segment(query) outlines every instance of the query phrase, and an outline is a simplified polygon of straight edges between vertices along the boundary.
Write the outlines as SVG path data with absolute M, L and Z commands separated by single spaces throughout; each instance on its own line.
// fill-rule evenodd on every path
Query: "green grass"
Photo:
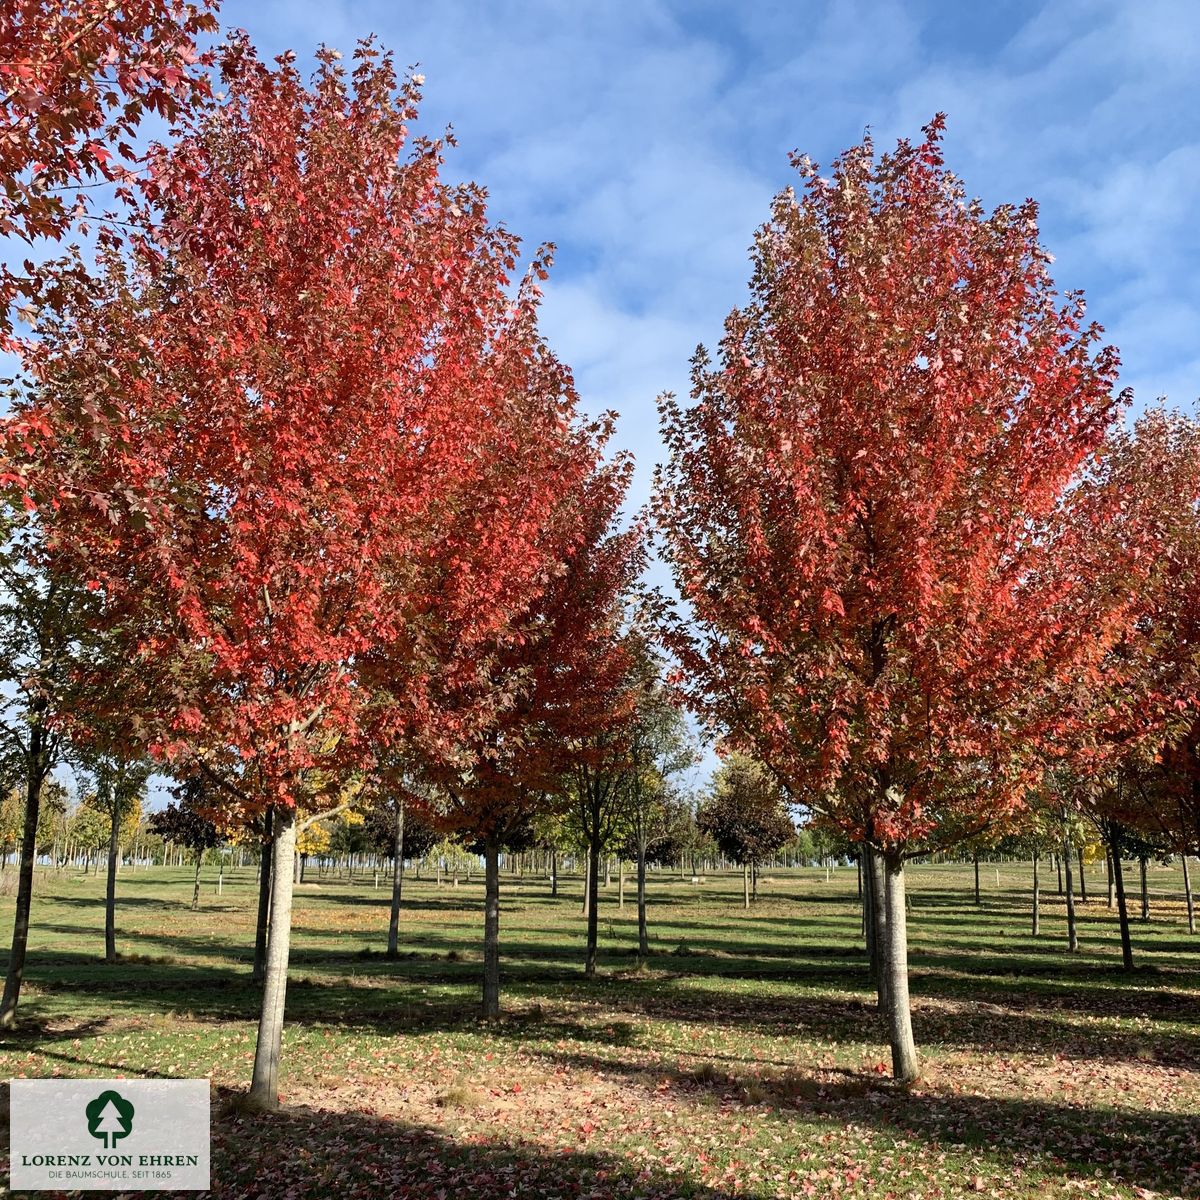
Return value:
M 1081 952 L 1067 956 L 1062 900 L 1045 893 L 1041 937 L 1028 934 L 1028 865 L 984 866 L 982 907 L 974 906 L 969 867 L 918 866 L 909 872 L 912 993 L 924 1078 L 908 1092 L 887 1083 L 887 1048 L 867 983 L 853 870 L 770 872 L 751 913 L 741 910 L 741 876 L 651 876 L 651 959 L 638 965 L 631 887 L 624 911 L 616 906 L 616 883 L 602 894 L 600 977 L 584 981 L 579 879 L 566 879 L 556 900 L 542 879 L 504 880 L 502 926 L 505 1020 L 492 1027 L 476 1021 L 483 889 L 407 879 L 400 962 L 384 959 L 389 893 L 368 879 L 311 881 L 297 890 L 280 1115 L 246 1116 L 236 1102 L 251 1072 L 258 996 L 249 979 L 255 896 L 253 871 L 228 873 L 219 898 L 207 869 L 201 911 L 190 912 L 190 871 L 123 871 L 119 881 L 119 964 L 103 965 L 102 878 L 40 874 L 20 1029 L 0 1042 L 6 1076 L 210 1076 L 217 1091 L 213 1172 L 216 1195 L 235 1196 L 1008 1196 L 1200 1195 L 1200 940 L 1187 935 L 1178 870 L 1152 868 L 1153 920 L 1133 923 L 1138 970 L 1122 974 L 1115 919 L 1104 903 L 1102 870 L 1089 869 L 1090 901 L 1081 907 Z M 11 920 L 11 896 L 0 901 L 0 920 Z

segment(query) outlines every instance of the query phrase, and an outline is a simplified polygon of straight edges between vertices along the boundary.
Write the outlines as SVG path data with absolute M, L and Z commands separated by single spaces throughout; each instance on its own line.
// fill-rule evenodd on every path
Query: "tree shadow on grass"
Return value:
M 20 1022 L 15 1026 L 0 1033 L 0 1051 L 23 1051 L 40 1050 L 40 1044 L 47 1040 L 86 1039 L 101 1032 L 109 1025 L 106 1018 L 86 1018 L 80 1019 L 42 1014 L 22 1014 Z M 7 1113 L 6 1103 L 3 1110 Z
M 1195 995 L 1171 989 L 1101 987 L 1092 995 L 1064 987 L 1047 994 L 1012 981 L 946 979 L 922 970 L 914 975 L 914 1018 L 919 1042 L 1014 1053 L 1052 1049 L 1075 1058 L 1117 1062 L 1153 1061 L 1200 1070 L 1200 1003 Z M 693 1025 L 716 1024 L 750 1035 L 836 1041 L 848 1045 L 878 1045 L 883 1037 L 870 999 L 775 988 L 767 995 L 720 987 L 724 978 L 751 984 L 760 979 L 811 982 L 859 991 L 862 981 L 858 972 L 814 968 L 810 974 L 737 969 L 737 964 L 722 960 L 719 970 L 695 972 L 691 956 L 678 961 L 678 973 L 607 972 L 588 983 L 573 965 L 509 958 L 504 965 L 504 986 L 510 1003 L 539 1001 L 548 997 L 598 1003 L 618 1020 L 624 1015 Z M 298 956 L 289 984 L 287 1021 L 390 1034 L 437 1026 L 458 1027 L 474 1018 L 480 963 L 421 951 L 416 958 Z M 254 1020 L 261 998 L 244 965 L 189 963 L 157 958 L 106 965 L 92 957 L 59 953 L 31 961 L 27 1010 L 34 1014 L 68 1004 L 88 1013 L 93 1006 L 127 1017 L 175 1011 L 200 1020 Z M 340 967 L 341 973 L 307 974 L 305 967 Z M 675 955 L 652 959 L 659 968 L 677 966 Z
M 298 1107 L 271 1114 L 242 1115 L 230 1109 L 227 1092 L 215 1096 L 212 1142 L 211 1193 L 161 1192 L 157 1195 L 185 1198 L 210 1195 L 226 1200 L 326 1200 L 330 1197 L 402 1197 L 406 1200 L 498 1200 L 502 1197 L 536 1197 L 542 1200 L 587 1196 L 626 1200 L 653 1196 L 660 1200 L 733 1200 L 733 1195 L 657 1168 L 641 1168 L 612 1154 L 586 1150 L 554 1150 L 518 1141 L 457 1140 L 438 1130 L 369 1114 Z
M 618 1078 L 645 1091 L 648 1106 L 660 1103 L 665 1088 L 675 1104 L 718 1105 L 740 1124 L 796 1121 L 825 1124 L 833 1131 L 850 1126 L 883 1135 L 885 1151 L 897 1136 L 976 1155 L 983 1166 L 1005 1173 L 1019 1163 L 1026 1173 L 1093 1185 L 1098 1171 L 1111 1184 L 1185 1196 L 1200 1196 L 1200 1115 L 1127 1110 L 1053 1103 L 1039 1099 L 981 1096 L 935 1088 L 900 1091 L 872 1076 L 831 1068 L 814 1076 L 792 1071 L 763 1074 L 763 1063 L 743 1064 L 741 1071 L 687 1070 L 627 1050 L 613 1060 L 576 1048 L 540 1046 L 535 1054 L 561 1067 Z M 213 1130 L 213 1191 L 225 1198 L 259 1197 L 402 1196 L 418 1200 L 480 1200 L 508 1196 L 694 1197 L 698 1200 L 725 1200 L 730 1194 L 652 1165 L 641 1170 L 617 1155 L 454 1137 L 440 1131 L 393 1120 L 370 1110 L 334 1111 L 300 1107 L 269 1115 L 240 1115 L 232 1104 L 217 1104 Z
M 1112 1024 L 1076 1023 L 1039 1009 L 1021 1011 L 999 1006 L 969 1003 L 948 1009 L 915 1001 L 913 1020 L 918 1045 L 938 1044 L 1002 1053 L 1057 1052 L 1072 1058 L 1114 1062 L 1157 1062 L 1200 1071 L 1200 1030 L 1184 1032 L 1158 1027 L 1123 1028 Z M 623 1011 L 657 1020 L 704 1026 L 719 1025 L 753 1034 L 837 1042 L 844 1045 L 878 1045 L 886 1042 L 881 1020 L 870 1001 L 839 997 L 726 995 L 681 984 L 631 997 L 613 990 L 605 999 L 609 1011 Z M 1141 1018 L 1140 1008 L 1125 1015 Z
M 190 909 L 191 901 L 190 893 L 178 899 L 164 899 L 156 897 L 122 894 L 118 893 L 117 908 L 118 914 L 122 909 L 176 911 L 182 908 Z M 73 908 L 80 908 L 101 914 L 104 914 L 104 898 L 91 895 L 85 896 L 55 895 L 53 904 Z M 205 911 L 239 911 L 245 906 L 239 905 L 209 903 L 204 906 Z
M 404 895 L 402 912 L 457 912 L 468 914 L 481 909 L 484 898 L 482 888 L 477 889 L 477 894 L 467 892 L 464 886 L 461 896 L 453 894 L 445 896 L 436 895 L 429 897 Z M 313 901 L 335 905 L 346 905 L 356 908 L 376 908 L 387 911 L 391 902 L 390 891 L 369 889 L 364 893 L 341 891 L 316 894 L 301 891 L 298 887 L 296 894 L 296 903 Z
M 1110 1183 L 1200 1198 L 1200 1114 L 1137 1111 L 1079 1104 L 1056 1104 L 1038 1099 L 984 1096 L 939 1088 L 903 1090 L 880 1078 L 840 1068 L 826 1068 L 815 1076 L 794 1069 L 764 1074 L 761 1060 L 727 1072 L 705 1063 L 690 1071 L 628 1053 L 615 1060 L 576 1049 L 540 1047 L 532 1051 L 551 1062 L 590 1074 L 618 1076 L 645 1087 L 653 1098 L 668 1089 L 679 1100 L 720 1105 L 724 1112 L 743 1106 L 746 1113 L 770 1111 L 782 1118 L 818 1119 L 839 1126 L 852 1125 L 917 1139 L 942 1148 L 967 1147 L 1003 1170 L 1018 1164 L 1093 1185 L 1097 1168 Z M 700 1058 L 730 1058 L 700 1051 Z
M 1161 1016 L 1168 1019 L 1200 1021 L 1200 1006 L 1185 990 L 1190 984 L 1200 988 L 1200 975 L 1167 949 L 1127 974 L 1113 960 L 1095 955 L 1062 956 L 1052 944 L 1017 941 L 980 946 L 975 953 L 921 947 L 911 955 L 913 986 L 918 995 L 1060 1009 L 1096 1015 Z M 721 939 L 684 934 L 672 949 L 662 945 L 662 933 L 654 934 L 659 946 L 649 960 L 656 970 L 673 976 L 765 982 L 853 991 L 867 988 L 864 950 L 853 944 L 740 945 L 732 949 Z M 331 971 L 377 977 L 397 986 L 407 980 L 425 983 L 457 983 L 477 972 L 474 940 L 458 931 L 419 927 L 406 931 L 401 961 L 385 959 L 382 938 L 357 932 L 343 947 L 321 942 L 324 931 L 298 928 L 292 954 L 293 972 Z M 214 935 L 171 934 L 167 940 L 153 930 L 122 930 L 119 935 L 124 961 L 185 966 L 179 958 L 211 960 L 214 969 L 252 962 L 250 927 L 242 945 L 221 944 Z M 555 937 L 534 940 L 511 935 L 502 946 L 505 976 L 516 983 L 557 985 L 578 980 L 581 957 L 578 940 Z M 31 958 L 31 971 L 44 978 L 47 990 L 59 985 L 50 969 L 97 964 L 101 946 L 96 932 L 95 956 L 48 947 Z M 634 944 L 601 947 L 602 966 L 617 973 L 636 955 Z M 43 924 L 41 931 L 67 938 L 80 932 L 73 925 Z M 305 944 L 314 935 L 319 944 Z

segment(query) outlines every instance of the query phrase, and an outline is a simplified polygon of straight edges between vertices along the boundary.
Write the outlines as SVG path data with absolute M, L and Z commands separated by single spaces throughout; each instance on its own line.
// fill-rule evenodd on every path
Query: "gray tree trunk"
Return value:
M 1109 843 L 1122 948 L 1123 970 L 1130 971 L 1134 970 L 1130 925 L 1124 880 L 1123 865 L 1120 855 L 1120 839 L 1119 828 L 1113 822 L 1105 822 L 1106 837 Z
M 886 965 L 888 1004 L 887 1010 L 894 1078 L 901 1083 L 911 1083 L 919 1077 L 919 1066 L 912 1029 L 909 992 L 904 867 L 900 855 L 888 855 L 884 864 L 887 923 L 887 946 Z
M 196 851 L 196 859 L 193 894 L 191 905 L 193 911 L 198 909 L 200 890 L 200 878 L 203 855 L 203 849 Z
M 866 847 L 860 847 L 858 863 L 859 873 L 860 935 L 864 938 L 869 964 L 874 963 L 873 939 L 874 934 L 871 907 L 870 881 L 865 865 Z M 874 969 L 869 965 L 869 972 Z
M 13 1028 L 24 972 L 30 917 L 34 867 L 36 856 L 36 836 L 42 786 L 49 767 L 48 755 L 45 746 L 45 732 L 39 721 L 30 728 L 26 775 L 26 800 L 13 936 L 3 996 L 0 1002 L 0 1028 Z
M 639 956 L 644 959 L 649 954 L 648 941 L 646 903 L 646 860 L 644 844 L 639 843 L 637 866 L 637 896 Z
M 747 911 L 751 906 L 750 871 L 750 866 L 748 862 L 743 864 L 743 877 L 744 907 Z
M 551 897 L 555 899 L 558 895 L 558 862 L 557 849 L 552 849 L 550 859 L 551 885 Z
M 600 856 L 599 837 L 591 839 L 588 856 L 588 873 L 590 880 L 590 886 L 587 898 L 587 940 L 585 966 L 585 977 L 590 978 L 595 976 L 598 944 L 598 895 L 599 889 L 596 885 L 599 876 Z
M 876 985 L 878 1009 L 882 1012 L 887 1012 L 889 1000 L 888 990 L 890 979 L 887 964 L 889 942 L 888 927 L 889 916 L 886 893 L 886 873 L 882 856 L 875 849 L 868 849 L 868 881 L 870 890 L 872 925 L 873 929 L 870 946 L 872 954 L 872 977 Z
M 1064 851 L 1061 857 L 1064 863 L 1068 933 L 1068 952 L 1076 952 L 1079 946 L 1077 928 L 1072 873 L 1072 858 L 1069 845 L 1064 844 Z
M 1035 852 L 1033 859 L 1033 887 L 1032 910 L 1032 934 L 1035 938 L 1040 932 L 1040 884 L 1039 873 L 1040 855 Z
M 105 961 L 110 964 L 116 962 L 115 925 L 115 905 L 116 879 L 119 849 L 120 806 L 113 795 L 107 874 L 105 924 Z
M 1181 855 L 1182 863 L 1186 910 L 1189 930 L 1189 934 L 1194 935 L 1196 931 L 1194 900 L 1191 885 L 1187 854 Z
M 398 933 L 402 891 L 404 844 L 404 806 L 402 800 L 397 799 L 397 813 L 393 847 L 394 855 L 392 889 L 387 950 L 387 957 L 394 959 L 398 956 Z
M 267 943 L 265 979 L 256 1050 L 249 1100 L 252 1107 L 271 1112 L 278 1108 L 278 1083 L 281 1043 L 287 985 L 293 891 L 292 868 L 297 836 L 295 808 L 280 808 L 274 815 L 274 834 L 272 852 L 272 868 L 273 884 L 270 909 L 270 925 Z
M 485 1020 L 493 1020 L 499 1017 L 500 976 L 499 971 L 499 931 L 500 909 L 499 846 L 495 836 L 491 835 L 485 841 L 485 893 L 484 956 L 482 1013 Z
M 254 961 L 252 978 L 254 983 L 261 983 L 265 975 L 267 940 L 270 918 L 270 909 L 272 885 L 273 835 L 273 810 L 268 809 L 265 818 L 265 840 L 261 851 L 258 882 L 259 888 Z

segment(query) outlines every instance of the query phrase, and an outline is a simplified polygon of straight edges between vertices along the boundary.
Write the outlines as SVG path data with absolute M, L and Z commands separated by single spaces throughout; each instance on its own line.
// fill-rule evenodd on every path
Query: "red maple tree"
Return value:
M 485 860 L 485 900 L 483 1016 L 489 1020 L 499 1015 L 499 851 L 507 842 L 524 834 L 532 817 L 564 806 L 572 777 L 591 740 L 626 721 L 631 708 L 622 696 L 629 687 L 632 662 L 622 636 L 624 606 L 645 562 L 644 529 L 639 521 L 619 530 L 619 510 L 630 483 L 633 461 L 623 456 L 606 465 L 597 461 L 612 424 L 606 419 L 588 438 L 597 467 L 578 488 L 564 496 L 544 534 L 547 557 L 555 566 L 541 594 L 479 653 L 479 667 L 470 678 L 447 690 L 442 703 L 447 713 L 465 708 L 475 714 L 473 734 L 425 756 L 425 767 L 441 800 L 435 811 L 441 827 L 471 835 L 481 843 Z
M 1098 670 L 1121 622 L 1120 608 L 1059 567 L 1073 527 L 1064 517 L 1071 486 L 1119 412 L 1114 351 L 1094 349 L 1100 330 L 1085 323 L 1082 296 L 1055 293 L 1032 202 L 986 214 L 942 164 L 940 116 L 920 141 L 876 158 L 870 140 L 842 155 L 827 178 L 798 158 L 804 194 L 782 193 L 755 239 L 752 302 L 728 317 L 717 366 L 702 351 L 694 362 L 692 407 L 663 400 L 662 423 L 669 456 L 657 492 L 663 543 L 691 621 L 671 623 L 667 634 L 695 709 L 741 748 L 771 767 L 797 800 L 826 815 L 881 859 L 876 892 L 894 1073 L 907 1080 L 919 1072 L 909 1018 L 903 863 L 939 842 L 940 833 L 968 837 L 1005 819 L 1041 768 L 1040 752 L 1061 734 L 1053 697 L 1060 681 Z
M 1130 429 L 1117 429 L 1073 497 L 1074 518 L 1085 533 L 1071 542 L 1079 558 L 1070 567 L 1099 598 L 1094 604 L 1128 591 L 1124 621 L 1098 672 L 1066 682 L 1060 697 L 1060 711 L 1072 714 L 1073 736 L 1064 742 L 1062 758 L 1074 785 L 1068 792 L 1069 802 L 1103 830 L 1111 855 L 1125 969 L 1134 964 L 1121 858 L 1128 830 L 1135 830 L 1174 850 L 1200 846 L 1200 815 L 1196 739 L 1200 695 L 1200 422 L 1157 405 L 1142 414 Z
M 262 1017 L 251 1097 L 274 1107 L 286 975 L 296 803 L 325 781 L 370 768 L 374 746 L 361 721 L 368 712 L 373 739 L 400 740 L 440 723 L 440 736 L 455 737 L 454 716 L 431 707 L 429 681 L 471 668 L 474 651 L 527 605 L 546 577 L 539 533 L 557 501 L 587 472 L 570 431 L 576 399 L 569 375 L 544 346 L 536 328 L 541 255 L 514 296 L 509 290 L 517 240 L 488 222 L 482 191 L 440 182 L 441 144 L 408 138 L 418 99 L 416 80 L 397 81 L 390 58 L 363 43 L 349 78 L 333 51 L 323 51 L 309 87 L 286 55 L 268 69 L 243 41 L 233 41 L 222 62 L 226 99 L 150 156 L 147 201 L 130 256 L 107 251 L 100 298 L 90 290 L 46 323 L 26 362 L 37 387 L 18 419 L 49 431 L 22 470 L 29 498 L 41 511 L 53 552 L 87 564 L 95 585 L 140 631 L 135 652 L 170 662 L 173 681 L 155 714 L 157 751 L 185 774 L 200 772 L 241 815 L 272 806 L 275 880 Z M 379 654 L 389 663 L 389 689 L 370 687 L 358 668 Z M 444 629 L 456 630 L 449 662 L 445 655 Z

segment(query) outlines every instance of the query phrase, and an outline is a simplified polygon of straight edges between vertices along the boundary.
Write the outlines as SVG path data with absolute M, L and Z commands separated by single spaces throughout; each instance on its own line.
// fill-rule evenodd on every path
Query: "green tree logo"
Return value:
M 114 1090 L 106 1090 L 89 1103 L 85 1109 L 89 1132 L 92 1136 L 103 1140 L 106 1149 L 112 1149 L 118 1139 L 128 1136 L 132 1129 L 134 1110 L 134 1105 Z

